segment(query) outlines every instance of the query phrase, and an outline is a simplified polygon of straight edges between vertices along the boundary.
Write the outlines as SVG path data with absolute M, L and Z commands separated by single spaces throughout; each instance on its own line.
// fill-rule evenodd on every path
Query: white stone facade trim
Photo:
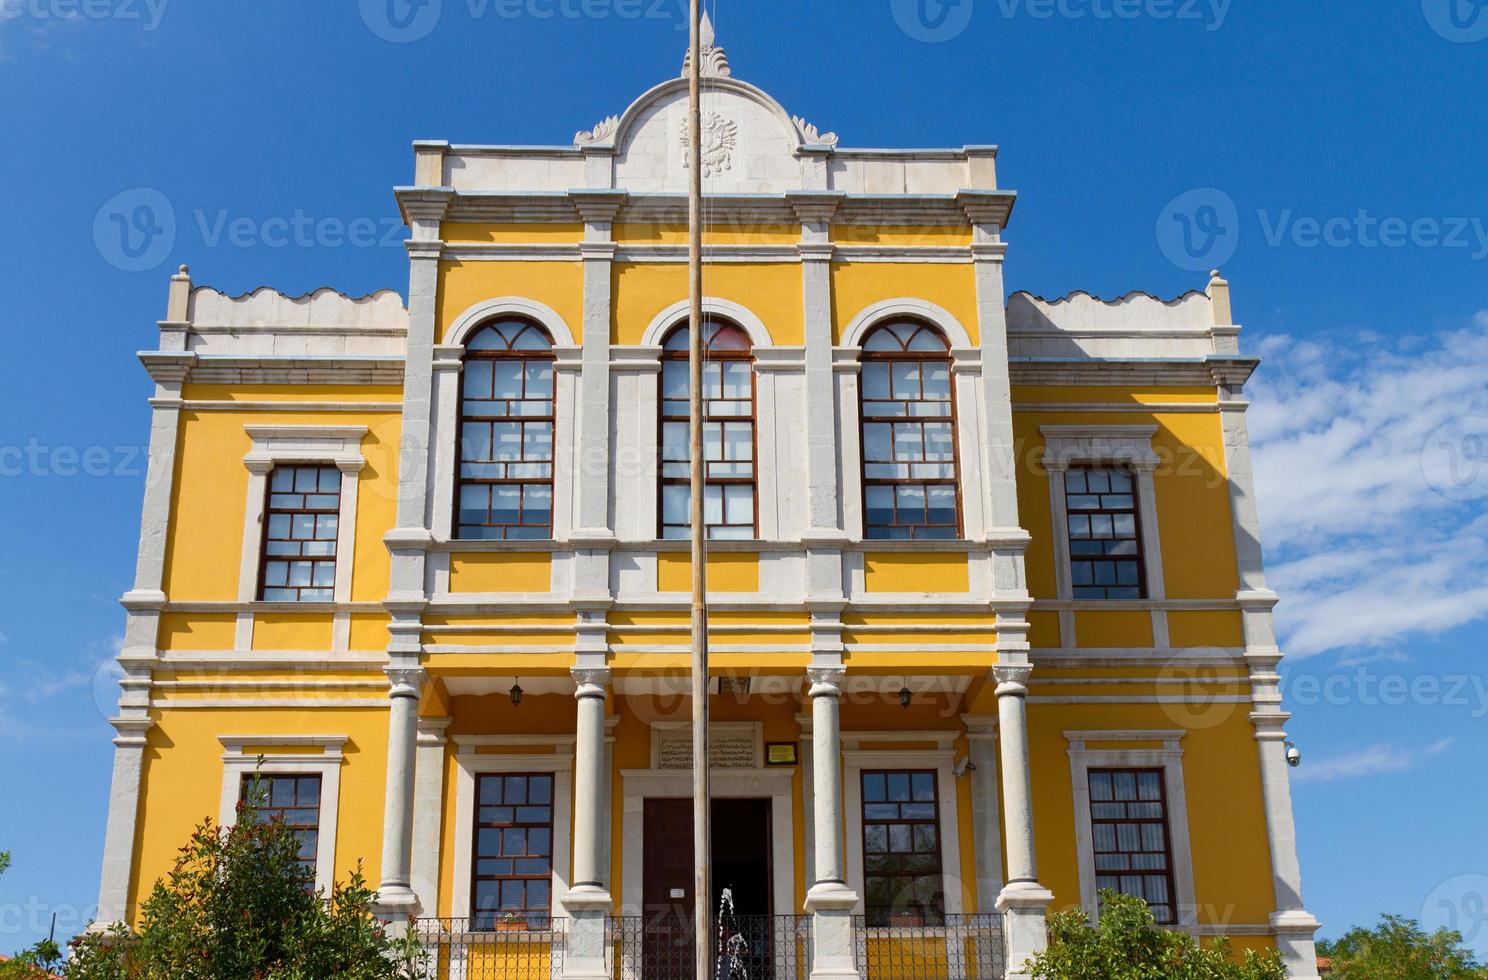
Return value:
M 454 919 L 470 918 L 477 775 L 491 773 L 552 773 L 554 777 L 553 808 L 551 913 L 556 916 L 564 915 L 562 901 L 568 890 L 573 805 L 593 805 L 591 801 L 573 801 L 573 739 L 572 735 L 542 737 L 542 744 L 555 746 L 554 754 L 484 754 L 476 751 L 481 744 L 539 744 L 532 741 L 518 742 L 511 738 L 499 738 L 491 743 L 456 737 L 456 810 L 454 826 L 455 863 L 451 909 Z
M 942 307 L 925 300 L 911 297 L 903 297 L 876 302 L 865 308 L 852 318 L 842 335 L 841 345 L 848 347 L 861 347 L 864 336 L 873 327 L 884 321 L 900 317 L 912 317 L 930 322 L 941 330 L 952 348 L 971 348 L 975 346 L 963 324 L 952 314 Z
M 366 464 L 360 445 L 368 430 L 367 426 L 278 426 L 250 425 L 244 427 L 252 442 L 252 449 L 243 459 L 249 475 L 241 551 L 238 602 L 247 603 L 257 602 L 269 476 L 280 465 L 335 465 L 341 473 L 334 600 L 338 603 L 350 602 L 354 559 L 359 474 Z M 241 650 L 251 647 L 251 617 L 240 615 L 236 644 Z
M 229 735 L 218 738 L 224 748 L 223 763 L 224 768 L 219 816 L 219 824 L 225 828 L 235 826 L 243 778 L 261 771 L 263 775 L 319 775 L 321 779 L 321 798 L 318 822 L 318 841 L 315 876 L 316 887 L 328 895 L 334 883 L 341 771 L 344 746 L 349 738 L 337 735 L 267 735 L 235 736 Z M 320 754 L 275 754 L 275 747 L 320 747 Z
M 715 770 L 711 777 L 713 799 L 738 798 L 767 798 L 771 799 L 772 871 L 772 901 L 775 914 L 790 914 L 794 909 L 795 877 L 793 835 L 793 770 L 777 768 L 752 770 Z M 643 907 L 644 833 L 644 801 L 651 798 L 689 798 L 693 795 L 690 770 L 621 770 L 623 800 L 621 825 L 622 877 L 620 893 L 622 915 L 640 915 Z
M 1104 731 L 1067 731 L 1063 733 L 1068 742 L 1076 826 L 1076 841 L 1082 905 L 1093 920 L 1098 916 L 1098 909 L 1088 773 L 1091 768 L 1160 768 L 1164 776 L 1175 907 L 1179 926 L 1194 926 L 1197 921 L 1197 906 L 1183 769 L 1182 730 L 1108 730 Z M 1100 742 L 1161 742 L 1161 748 L 1133 749 L 1108 749 L 1098 747 Z
M 714 297 L 704 297 L 703 308 L 705 317 L 711 314 L 728 319 L 744 329 L 750 337 L 752 346 L 756 348 L 771 347 L 775 345 L 768 328 L 760 317 L 748 308 L 732 301 Z M 642 335 L 641 346 L 661 347 L 666 336 L 672 328 L 686 321 L 690 312 L 689 300 L 681 300 L 661 311 L 650 322 Z
M 445 332 L 442 344 L 463 346 L 471 333 L 487 321 L 505 314 L 521 316 L 535 321 L 548 330 L 555 346 L 573 347 L 577 344 L 572 330 L 563 317 L 550 307 L 538 301 L 518 296 L 507 296 L 484 300 L 472 306 L 457 316 Z
M 865 732 L 843 733 L 844 794 L 843 798 L 846 826 L 847 886 L 860 897 L 853 914 L 864 914 L 863 822 L 861 773 L 865 769 L 934 770 L 937 775 L 937 801 L 940 823 L 941 857 L 945 910 L 950 915 L 963 913 L 959 813 L 954 773 L 955 753 L 953 748 L 914 751 L 857 749 L 847 747 L 864 738 Z M 902 741 L 916 741 L 916 733 L 901 734 Z M 955 733 L 944 733 L 953 738 Z

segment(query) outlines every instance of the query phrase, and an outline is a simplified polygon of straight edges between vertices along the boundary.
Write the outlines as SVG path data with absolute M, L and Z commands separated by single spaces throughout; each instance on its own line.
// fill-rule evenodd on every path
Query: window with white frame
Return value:
M 282 818 L 301 842 L 299 857 L 307 882 L 328 894 L 334 880 L 341 770 L 347 737 L 342 735 L 229 735 L 218 738 L 224 749 L 219 822 L 224 828 L 235 825 L 241 804 L 256 783 L 259 794 L 255 799 L 260 819 Z
M 253 449 L 243 458 L 249 473 L 240 570 L 239 601 L 330 603 L 350 600 L 359 475 L 366 462 L 360 445 L 368 430 L 366 426 L 247 426 Z
M 932 770 L 866 770 L 861 771 L 864 898 L 868 926 L 941 925 L 946 920 L 936 771 Z
M 1059 599 L 1106 601 L 1160 599 L 1165 597 L 1153 475 L 1159 461 L 1151 443 L 1158 427 L 1151 425 L 1053 425 L 1040 427 L 1046 444 L 1042 462 L 1048 474 L 1054 540 L 1056 581 Z
M 1082 905 L 1090 915 L 1099 915 L 1098 893 L 1106 889 L 1144 899 L 1162 924 L 1190 925 L 1197 917 L 1183 765 L 1182 730 L 1103 730 L 1099 731 L 1066 731 L 1075 809 L 1075 831 Z M 1122 748 L 1106 747 L 1121 742 Z

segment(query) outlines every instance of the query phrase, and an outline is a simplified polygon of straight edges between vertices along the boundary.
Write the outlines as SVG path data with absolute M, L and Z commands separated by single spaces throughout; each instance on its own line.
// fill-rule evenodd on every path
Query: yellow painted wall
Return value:
M 794 346 L 804 344 L 802 274 L 798 264 L 729 263 L 708 266 L 704 270 L 704 295 L 737 303 L 752 311 L 764 322 L 775 345 Z M 616 263 L 613 268 L 612 343 L 630 345 L 641 344 L 646 328 L 659 313 L 687 297 L 686 264 Z
M 374 709 L 335 709 L 299 710 L 240 708 L 229 711 L 202 709 L 163 710 L 152 713 L 157 723 L 150 731 L 144 755 L 139 827 L 136 837 L 130 899 L 131 907 L 147 894 L 154 882 L 169 873 L 178 852 L 198 824 L 219 818 L 224 775 L 222 735 L 318 734 L 347 736 L 341 778 L 335 876 L 344 880 L 361 860 L 367 878 L 374 882 L 380 878 L 381 818 L 385 793 L 387 712 Z
M 473 262 L 441 261 L 439 270 L 438 335 L 442 343 L 445 332 L 461 314 L 478 303 L 501 296 L 516 295 L 543 303 L 553 309 L 564 321 L 577 343 L 582 343 L 582 300 L 583 294 L 582 263 L 557 261 L 479 261 Z
M 969 591 L 968 557 L 963 553 L 869 552 L 864 555 L 866 592 L 875 593 L 955 593 Z
M 965 225 L 917 226 L 892 227 L 880 225 L 866 225 L 836 224 L 830 229 L 833 243 L 847 245 L 922 246 L 968 246 L 972 240 L 971 229 Z
M 740 593 L 759 592 L 759 555 L 752 553 L 730 552 L 715 552 L 707 556 L 706 575 L 709 592 Z M 685 592 L 691 590 L 692 561 L 687 553 L 662 553 L 657 555 L 657 588 L 659 592 Z
M 704 245 L 792 245 L 801 241 L 801 226 L 795 225 L 709 223 L 704 228 Z M 613 236 L 617 243 L 625 245 L 685 245 L 689 239 L 687 223 L 621 223 L 614 225 Z
M 583 222 L 520 223 L 443 222 L 441 229 L 441 238 L 449 243 L 548 244 L 577 243 L 584 238 Z
M 496 552 L 484 553 L 452 554 L 450 562 L 450 592 L 455 593 L 546 592 L 552 588 L 552 553 Z
M 979 329 L 976 305 L 973 265 L 907 263 L 878 263 L 834 264 L 832 268 L 833 300 L 833 339 L 836 344 L 844 343 L 843 335 L 855 317 L 870 305 L 886 300 L 907 297 L 929 297 L 956 317 L 970 337 L 973 344 L 979 343 Z
M 233 649 L 237 616 L 233 614 L 168 614 L 161 615 L 158 644 L 161 650 L 207 650 L 224 651 Z
M 355 601 L 380 601 L 388 591 L 388 553 L 382 538 L 395 524 L 397 450 L 401 419 L 391 413 L 307 412 L 187 412 L 182 413 L 171 506 L 172 518 L 167 540 L 164 588 L 171 601 L 232 601 L 237 599 L 249 478 L 243 459 L 253 445 L 244 428 L 250 425 L 367 425 L 370 429 L 361 446 L 367 464 L 359 476 L 352 596 Z M 341 393 L 335 386 L 305 386 L 305 397 L 339 398 Z M 252 386 L 240 390 L 251 398 Z

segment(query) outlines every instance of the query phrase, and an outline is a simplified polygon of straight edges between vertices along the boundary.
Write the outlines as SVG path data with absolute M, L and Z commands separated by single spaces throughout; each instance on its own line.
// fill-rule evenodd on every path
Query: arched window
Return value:
M 889 321 L 873 329 L 864 339 L 861 378 L 861 410 L 865 527 L 866 539 L 954 539 L 960 535 L 955 426 L 949 345 L 939 330 L 918 321 Z
M 456 538 L 468 539 L 521 540 L 547 539 L 552 536 L 555 394 L 553 341 L 542 327 L 525 319 L 503 318 L 485 325 L 467 340 L 461 385 L 461 394 Z
M 702 384 L 705 463 L 704 518 L 709 539 L 753 539 L 756 535 L 755 404 L 751 341 L 743 330 L 726 322 L 708 320 Z M 662 358 L 659 481 L 659 535 L 665 539 L 686 539 L 690 532 L 689 328 L 684 324 L 666 336 Z

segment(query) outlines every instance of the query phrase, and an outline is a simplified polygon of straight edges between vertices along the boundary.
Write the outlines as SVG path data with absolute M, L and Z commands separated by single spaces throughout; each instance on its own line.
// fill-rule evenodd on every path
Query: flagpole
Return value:
M 692 599 L 691 624 L 692 661 L 691 676 L 694 844 L 695 980 L 709 980 L 713 977 L 711 931 L 711 814 L 709 730 L 709 682 L 706 589 L 705 462 L 703 454 L 702 367 L 705 339 L 702 305 L 702 237 L 701 88 L 701 0 L 690 0 L 689 115 L 689 272 L 690 480 Z

